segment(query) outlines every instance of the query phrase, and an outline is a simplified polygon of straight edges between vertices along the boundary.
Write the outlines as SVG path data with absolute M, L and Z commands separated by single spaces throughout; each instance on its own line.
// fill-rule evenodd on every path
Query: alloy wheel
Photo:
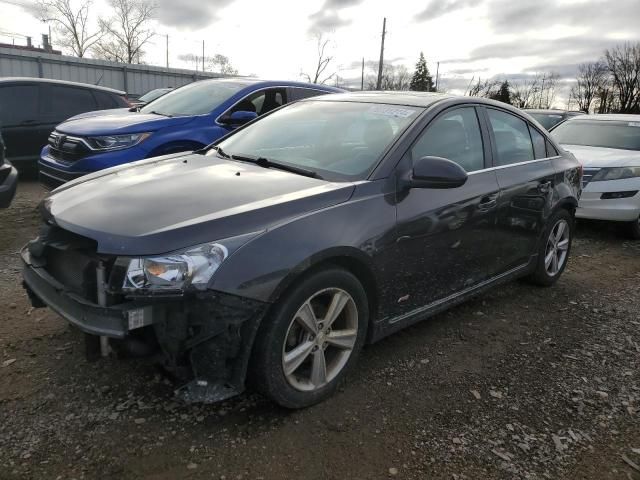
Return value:
M 567 259 L 570 239 L 570 228 L 568 223 L 565 219 L 561 219 L 555 224 L 551 230 L 547 241 L 545 253 L 545 268 L 548 275 L 553 276 L 557 275 L 563 267 Z
M 287 382 L 296 390 L 308 392 L 318 390 L 332 381 L 344 368 L 356 344 L 358 333 L 358 311 L 355 303 L 350 294 L 340 288 L 329 288 L 317 292 L 304 302 L 292 319 L 287 332 L 282 350 L 282 367 Z

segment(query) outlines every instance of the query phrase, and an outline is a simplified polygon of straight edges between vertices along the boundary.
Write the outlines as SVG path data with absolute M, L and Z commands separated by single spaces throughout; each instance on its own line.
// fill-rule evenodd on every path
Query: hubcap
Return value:
M 551 230 L 547 243 L 545 253 L 545 268 L 549 276 L 555 276 L 562 268 L 566 262 L 570 238 L 570 229 L 566 220 L 562 219 L 557 222 Z
M 301 391 L 313 391 L 323 387 L 330 382 L 342 371 L 350 356 L 357 340 L 358 324 L 358 311 L 353 299 L 346 291 L 336 288 L 329 288 L 318 292 L 305 301 L 294 316 L 289 326 L 282 351 L 282 365 L 286 380 L 294 388 Z

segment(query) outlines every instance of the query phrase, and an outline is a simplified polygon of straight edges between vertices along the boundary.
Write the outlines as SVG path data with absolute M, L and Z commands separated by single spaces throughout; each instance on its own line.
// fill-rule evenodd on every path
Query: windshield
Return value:
M 546 129 L 548 130 L 559 123 L 564 119 L 562 114 L 538 113 L 530 113 L 531 116 L 537 121 Z
M 366 103 L 319 101 L 305 101 L 288 106 L 239 131 L 218 145 L 228 155 L 261 157 L 316 172 L 324 178 L 344 180 L 364 179 L 375 166 L 387 147 L 417 118 L 422 109 L 414 107 Z M 217 153 L 212 149 L 209 154 Z
M 166 93 L 170 91 L 170 89 L 156 89 L 149 92 L 148 92 L 139 98 L 139 101 L 147 103 L 151 102 L 153 100 L 158 98 Z
M 209 113 L 215 108 L 247 85 L 241 83 L 205 80 L 193 83 L 172 91 L 162 96 L 140 110 L 143 113 L 155 113 L 168 116 L 181 116 L 200 115 Z
M 570 145 L 579 145 L 610 148 L 630 150 L 640 150 L 640 117 L 637 122 L 619 121 L 600 121 L 596 120 L 590 121 L 583 120 L 577 121 L 569 121 L 559 126 L 552 132 L 552 136 L 561 144 Z

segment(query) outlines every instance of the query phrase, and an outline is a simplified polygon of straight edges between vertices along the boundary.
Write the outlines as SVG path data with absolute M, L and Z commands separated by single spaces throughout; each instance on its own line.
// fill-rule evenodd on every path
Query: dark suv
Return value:
M 49 135 L 59 123 L 77 114 L 90 111 L 125 107 L 129 106 L 124 92 L 103 87 L 70 82 L 33 78 L 0 78 L 0 124 L 2 125 L 8 160 L 20 170 L 36 170 L 41 148 L 47 144 Z
M 496 285 L 522 276 L 544 287 L 557 281 L 567 264 L 581 182 L 581 165 L 526 114 L 502 103 L 475 98 L 433 94 L 376 92 L 328 95 L 288 104 L 234 131 L 206 150 L 158 157 L 84 176 L 57 189 L 42 202 L 43 223 L 39 238 L 22 250 L 24 282 L 35 307 L 48 305 L 87 334 L 98 351 L 161 351 L 165 367 L 184 376 L 183 399 L 218 401 L 243 391 L 246 381 L 281 405 L 297 409 L 320 401 L 333 393 L 366 342 L 373 342 Z

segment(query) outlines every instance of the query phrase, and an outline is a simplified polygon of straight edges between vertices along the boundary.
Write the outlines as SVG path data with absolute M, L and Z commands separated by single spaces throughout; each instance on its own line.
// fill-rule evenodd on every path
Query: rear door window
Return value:
M 326 94 L 330 92 L 328 92 L 308 88 L 292 87 L 289 89 L 290 95 L 290 101 L 302 100 L 303 99 Z
M 96 110 L 98 107 L 94 98 L 90 90 L 83 88 L 78 88 L 63 86 L 51 85 L 50 89 L 51 95 L 50 114 L 61 121 L 65 120 L 77 114 L 89 111 Z
M 487 109 L 490 126 L 493 132 L 497 151 L 496 166 L 501 166 L 533 160 L 535 158 L 533 146 L 527 123 L 523 120 L 509 113 L 493 109 Z
M 4 127 L 16 126 L 35 123 L 38 121 L 38 105 L 39 89 L 37 85 L 9 85 L 0 87 L 0 124 Z
M 433 156 L 445 158 L 456 162 L 468 172 L 484 169 L 484 151 L 480 127 L 475 108 L 471 107 L 464 107 L 453 110 L 442 115 L 432 122 L 411 149 L 412 160 L 416 160 L 425 156 Z
M 110 109 L 118 107 L 122 105 L 116 100 L 116 96 L 102 91 L 94 90 L 93 93 L 97 101 L 98 107 L 100 109 Z

